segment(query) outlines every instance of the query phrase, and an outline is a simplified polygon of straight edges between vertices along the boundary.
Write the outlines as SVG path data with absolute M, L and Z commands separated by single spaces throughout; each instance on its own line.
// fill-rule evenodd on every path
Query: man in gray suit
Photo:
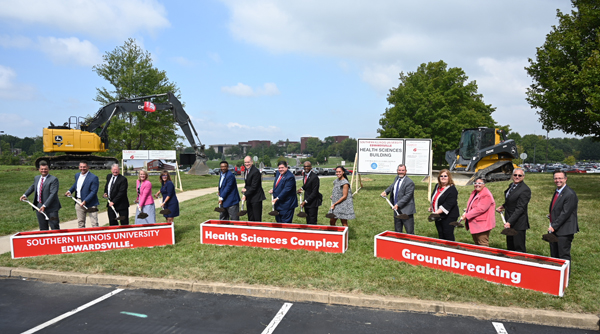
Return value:
M 416 212 L 414 197 L 415 183 L 408 177 L 406 177 L 407 170 L 405 164 L 399 164 L 397 170 L 398 175 L 395 180 L 385 191 L 380 194 L 384 197 L 391 193 L 391 201 L 394 205 L 394 209 L 401 215 L 407 215 L 408 219 L 402 219 L 394 217 L 394 221 L 395 231 L 402 233 L 403 231 L 403 226 L 406 230 L 406 233 L 410 234 L 414 234 L 414 215 Z
M 550 225 L 547 231 L 554 234 L 558 237 L 558 242 L 550 243 L 550 249 L 551 257 L 569 260 L 571 260 L 571 244 L 575 233 L 579 232 L 577 217 L 578 199 L 576 193 L 566 184 L 567 178 L 566 173 L 560 170 L 554 172 L 554 182 L 557 188 L 550 205 L 550 215 L 549 213 Z
M 20 200 L 25 200 L 31 193 L 35 193 L 33 204 L 48 216 L 51 220 L 46 220 L 46 218 L 43 214 L 36 212 L 40 230 L 49 230 L 49 226 L 53 230 L 58 230 L 60 229 L 59 225 L 58 212 L 61 206 L 58 196 L 59 184 L 59 180 L 55 177 L 49 174 L 49 167 L 45 161 L 40 162 L 39 170 L 40 174 L 34 178 L 34 182 L 21 197 Z

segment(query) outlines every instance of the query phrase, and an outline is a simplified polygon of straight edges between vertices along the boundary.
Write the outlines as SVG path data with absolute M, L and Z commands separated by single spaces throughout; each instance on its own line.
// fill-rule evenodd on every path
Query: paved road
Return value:
M 478 333 L 571 334 L 598 333 L 591 331 L 512 323 L 496 323 L 465 317 L 444 317 L 434 315 L 371 309 L 315 303 L 289 303 L 285 301 L 238 296 L 197 293 L 182 291 L 138 289 L 122 290 L 109 287 L 75 285 L 11 279 L 1 279 L 0 287 L 0 333 L 7 333 L 113 333 L 340 333 L 432 333 L 463 334 Z M 69 312 L 73 314 L 41 328 L 44 324 Z M 92 305 L 85 305 L 93 301 L 98 301 Z

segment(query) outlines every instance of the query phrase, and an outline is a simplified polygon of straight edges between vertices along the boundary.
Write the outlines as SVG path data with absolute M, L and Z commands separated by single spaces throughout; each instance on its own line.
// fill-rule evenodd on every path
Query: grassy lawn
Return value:
M 209 219 L 216 219 L 214 195 L 208 195 L 182 203 L 181 216 L 175 219 L 176 231 L 176 245 L 149 249 L 128 249 L 112 251 L 62 255 L 13 260 L 6 254 L 0 255 L 0 266 L 22 267 L 88 273 L 94 273 L 270 285 L 274 286 L 416 298 L 430 300 L 465 302 L 482 304 L 596 313 L 600 312 L 600 279 L 597 270 L 600 266 L 600 225 L 594 208 L 600 204 L 596 190 L 600 184 L 600 175 L 569 175 L 568 184 L 577 192 L 579 199 L 579 222 L 581 231 L 575 237 L 572 250 L 573 264 L 570 284 L 563 299 L 533 291 L 490 283 L 479 279 L 373 257 L 374 236 L 385 230 L 393 230 L 392 212 L 386 202 L 377 196 L 394 180 L 392 175 L 370 175 L 363 178 L 363 187 L 355 197 L 355 209 L 358 219 L 350 221 L 349 248 L 345 254 L 328 254 L 316 252 L 205 245 L 199 244 L 199 223 Z M 530 253 L 549 256 L 549 245 L 540 239 L 547 226 L 546 214 L 554 186 L 551 174 L 527 174 L 525 181 L 530 185 L 533 195 L 529 210 L 531 228 L 527 234 L 527 248 Z M 412 177 L 416 184 L 417 213 L 416 218 L 416 234 L 432 237 L 438 237 L 434 224 L 427 221 L 427 184 L 420 182 L 421 177 Z M 490 237 L 490 247 L 506 248 L 505 236 L 501 235 L 501 219 L 497 215 L 497 225 Z M 466 204 L 472 186 L 459 187 L 459 203 L 462 209 Z M 488 184 L 496 199 L 500 200 L 507 183 Z M 327 199 L 331 193 L 332 178 L 321 179 L 321 191 Z M 462 228 L 455 232 L 458 242 L 473 243 L 470 234 Z M 265 200 L 263 216 L 264 221 L 275 221 L 267 214 L 271 209 Z M 20 189 L 28 186 L 35 172 L 28 172 Z M 329 224 L 324 216 L 327 210 L 322 207 L 319 214 L 319 224 Z M 304 223 L 300 218 L 295 217 L 294 223 Z M 270 189 L 270 183 L 264 183 L 265 189 Z M 30 213 L 28 220 L 36 220 Z
M 14 166 L 0 166 L 0 191 L 3 195 L 0 199 L 0 235 L 6 235 L 38 228 L 38 223 L 32 208 L 28 205 L 19 201 L 20 196 L 32 185 L 35 176 L 40 174 L 34 167 Z M 60 222 L 76 219 L 73 200 L 62 195 L 74 184 L 74 177 L 78 170 L 55 170 L 50 173 L 59 179 L 59 197 L 62 207 L 59 213 Z M 181 177 L 184 191 L 217 186 L 218 176 L 197 176 L 187 175 L 182 173 Z M 101 198 L 106 182 L 106 176 L 111 172 L 108 170 L 90 170 L 99 177 L 100 185 L 98 196 L 100 201 L 99 210 L 106 211 L 106 200 Z M 135 184 L 136 176 L 128 176 L 129 184 L 128 197 L 132 204 L 136 197 Z M 154 193 L 160 189 L 160 184 L 157 176 L 150 176 Z M 33 203 L 33 193 L 28 198 Z

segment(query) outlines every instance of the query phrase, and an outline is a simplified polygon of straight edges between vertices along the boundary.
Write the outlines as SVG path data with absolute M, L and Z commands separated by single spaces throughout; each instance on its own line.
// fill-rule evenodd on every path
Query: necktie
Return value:
M 398 200 L 398 196 L 400 185 L 402 181 L 402 179 L 399 179 L 396 184 L 395 188 L 394 197 L 394 204 L 396 204 Z
M 277 187 L 282 177 L 282 175 L 280 175 L 276 183 L 275 187 Z
M 308 174 L 305 174 L 304 181 L 304 185 L 306 183 Z
M 38 203 L 42 203 L 42 191 L 45 177 L 42 177 L 40 181 L 40 184 L 38 198 Z
M 513 183 L 509 189 L 506 194 L 506 199 L 509 195 L 511 191 L 512 192 L 516 187 L 516 184 Z
M 555 195 L 552 202 L 551 209 L 552 210 L 558 197 L 559 197 L 559 192 L 557 191 L 556 190 Z
M 108 194 L 107 192 L 109 199 L 111 196 L 111 190 L 115 180 L 115 176 L 113 175 L 109 183 L 108 188 Z

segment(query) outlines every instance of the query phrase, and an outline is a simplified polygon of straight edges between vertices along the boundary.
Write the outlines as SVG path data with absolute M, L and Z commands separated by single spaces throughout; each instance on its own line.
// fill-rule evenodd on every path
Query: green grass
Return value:
M 392 182 L 393 176 L 371 175 L 363 178 L 363 187 L 355 197 L 355 209 L 358 219 L 350 221 L 349 248 L 345 254 L 329 254 L 316 252 L 205 245 L 199 244 L 199 223 L 209 219 L 216 219 L 214 195 L 208 195 L 182 203 L 181 210 L 182 216 L 175 218 L 176 244 L 172 246 L 50 256 L 13 260 L 6 254 L 0 256 L 0 266 L 22 267 L 88 273 L 93 273 L 270 285 L 274 286 L 425 299 L 494 305 L 595 313 L 600 312 L 600 280 L 597 271 L 600 266 L 599 250 L 600 228 L 596 210 L 600 202 L 596 196 L 600 175 L 569 175 L 568 183 L 579 195 L 579 221 L 581 232 L 575 236 L 572 252 L 573 266 L 570 283 L 563 299 L 533 291 L 490 283 L 482 280 L 395 261 L 373 258 L 374 235 L 386 230 L 393 230 L 392 212 L 386 202 L 377 196 Z M 547 228 L 546 212 L 554 187 L 551 174 L 527 174 L 526 181 L 532 189 L 533 196 L 529 209 L 531 228 L 527 233 L 529 253 L 549 256 L 549 245 L 541 239 L 541 235 Z M 420 182 L 420 177 L 412 177 L 416 184 L 417 213 L 415 230 L 418 235 L 438 237 L 434 224 L 427 221 L 427 185 Z M 490 237 L 490 247 L 505 248 L 505 237 L 500 234 L 502 227 L 498 216 L 498 223 Z M 501 200 L 506 183 L 487 184 L 497 200 Z M 332 178 L 321 179 L 321 191 L 326 199 L 331 194 Z M 463 208 L 473 187 L 459 187 L 459 203 Z M 455 234 L 458 242 L 473 243 L 470 234 L 463 229 L 458 229 Z M 319 224 L 329 224 L 325 216 L 328 199 L 319 214 Z M 266 215 L 272 209 L 265 200 L 263 214 L 264 221 L 274 221 L 273 217 Z M 271 183 L 266 182 L 263 187 L 268 191 Z M 304 223 L 300 218 L 295 217 L 293 222 Z
M 32 208 L 28 205 L 19 201 L 20 196 L 32 185 L 35 176 L 40 173 L 33 167 L 15 166 L 0 166 L 0 191 L 1 195 L 0 200 L 0 235 L 6 235 L 38 228 L 38 223 Z M 59 179 L 59 198 L 61 202 L 62 208 L 59 212 L 60 221 L 68 221 L 77 218 L 74 209 L 75 202 L 71 199 L 62 195 L 73 185 L 77 170 L 55 170 L 50 173 Z M 183 191 L 217 186 L 218 176 L 198 176 L 188 175 L 181 173 Z M 106 200 L 101 198 L 106 181 L 106 175 L 111 172 L 108 170 L 90 170 L 99 177 L 100 185 L 98 196 L 100 201 L 99 210 L 106 211 Z M 128 197 L 132 205 L 136 197 L 135 182 L 138 176 L 128 176 L 129 183 L 128 192 Z M 149 176 L 152 183 L 153 193 L 157 192 L 161 187 L 157 176 Z M 33 203 L 33 193 L 28 198 Z

